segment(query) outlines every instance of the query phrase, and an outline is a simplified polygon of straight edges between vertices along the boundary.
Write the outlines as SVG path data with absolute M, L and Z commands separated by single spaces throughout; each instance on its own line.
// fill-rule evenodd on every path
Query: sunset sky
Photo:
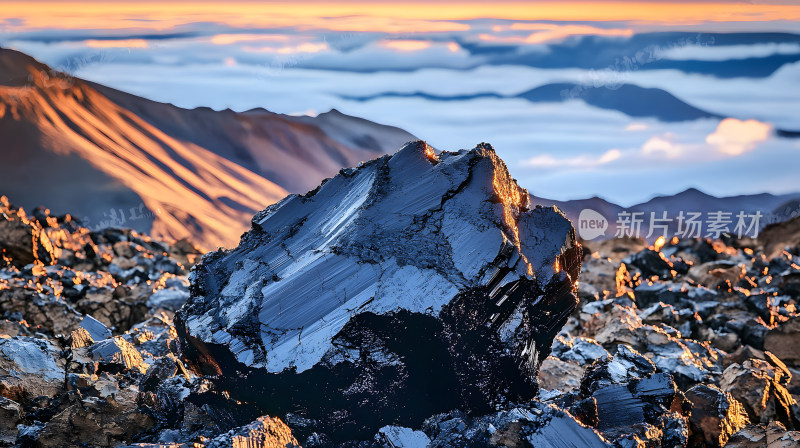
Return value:
M 626 21 L 636 26 L 679 26 L 726 22 L 733 28 L 736 22 L 796 21 L 800 16 L 800 6 L 790 1 L 707 1 L 703 2 L 683 1 L 507 1 L 494 2 L 476 1 L 446 1 L 433 3 L 425 1 L 360 1 L 268 2 L 242 1 L 228 2 L 160 1 L 145 0 L 108 2 L 95 1 L 63 2 L 41 1 L 3 2 L 2 17 L 7 18 L 24 17 L 28 27 L 54 27 L 85 28 L 97 26 L 96 20 L 101 19 L 105 28 L 128 28 L 132 21 L 159 20 L 159 27 L 168 27 L 183 23 L 187 20 L 221 21 L 231 25 L 268 26 L 286 24 L 285 20 L 293 20 L 289 25 L 321 24 L 328 18 L 355 17 L 379 17 L 387 21 L 359 21 L 331 24 L 332 29 L 346 29 L 352 31 L 387 31 L 380 26 L 391 20 L 434 21 L 465 20 L 483 18 L 519 20 L 533 20 L 605 22 Z
M 795 167 L 800 165 L 800 140 L 780 137 L 778 130 L 800 130 L 800 5 L 790 1 L 704 2 L 649 1 L 485 2 L 258 2 L 210 3 L 182 1 L 92 2 L 0 1 L 0 46 L 24 51 L 58 70 L 148 98 L 185 107 L 204 106 L 241 111 L 259 107 L 286 114 L 316 114 L 332 109 L 403 128 L 443 150 L 470 147 L 484 140 L 493 144 L 523 185 L 539 196 L 569 199 L 599 195 L 626 205 L 693 186 L 716 195 L 800 191 Z

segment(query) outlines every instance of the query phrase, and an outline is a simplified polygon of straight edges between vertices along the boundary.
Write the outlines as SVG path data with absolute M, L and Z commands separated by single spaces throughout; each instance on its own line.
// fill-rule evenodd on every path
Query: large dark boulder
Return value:
M 396 153 L 345 170 L 306 195 L 292 195 L 258 213 L 236 249 L 207 254 L 193 272 L 191 296 L 175 319 L 184 358 L 195 371 L 213 377 L 213 388 L 241 402 L 240 409 L 282 417 L 295 429 L 322 432 L 335 440 L 370 437 L 385 424 L 418 427 L 428 416 L 457 409 L 474 414 L 493 412 L 496 407 L 530 400 L 536 396 L 538 366 L 549 355 L 553 339 L 577 304 L 575 288 L 581 265 L 581 250 L 570 222 L 555 208 L 535 207 L 489 145 L 436 155 L 424 142 L 413 142 Z

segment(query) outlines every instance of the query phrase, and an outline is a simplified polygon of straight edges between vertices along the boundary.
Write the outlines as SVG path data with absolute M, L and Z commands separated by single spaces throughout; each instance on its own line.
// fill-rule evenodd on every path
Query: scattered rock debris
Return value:
M 69 216 L 53 216 L 39 208 L 30 215 L 0 198 L 0 447 L 150 447 L 154 448 L 289 447 L 363 448 L 482 447 L 762 447 L 800 447 L 800 318 L 800 249 L 792 225 L 772 227 L 765 241 L 672 240 L 656 247 L 634 239 L 579 243 L 569 222 L 555 209 L 534 206 L 487 144 L 465 152 L 436 154 L 423 143 L 412 143 L 398 153 L 344 171 L 307 195 L 291 196 L 257 214 L 238 248 L 210 253 L 202 259 L 189 242 L 163 243 L 126 229 L 91 231 Z

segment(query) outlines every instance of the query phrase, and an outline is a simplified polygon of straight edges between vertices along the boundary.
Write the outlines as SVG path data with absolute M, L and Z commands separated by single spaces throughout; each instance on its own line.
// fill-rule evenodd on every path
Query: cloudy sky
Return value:
M 800 192 L 800 140 L 782 131 L 800 131 L 800 6 L 785 1 L 725 2 L 637 2 L 633 1 L 535 2 L 365 2 L 205 3 L 166 1 L 152 2 L 56 2 L 2 2 L 0 9 L 0 46 L 22 50 L 59 70 L 152 99 L 190 108 L 200 106 L 241 111 L 261 107 L 286 114 L 315 114 L 332 109 L 401 127 L 443 150 L 466 148 L 483 141 L 492 143 L 521 184 L 537 195 L 560 200 L 598 196 L 626 205 L 693 187 L 717 195 Z

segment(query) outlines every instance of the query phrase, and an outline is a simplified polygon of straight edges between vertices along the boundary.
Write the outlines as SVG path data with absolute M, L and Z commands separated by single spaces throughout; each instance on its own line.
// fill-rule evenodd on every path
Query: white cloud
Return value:
M 726 118 L 718 123 L 715 129 L 705 135 L 704 141 L 700 142 L 703 134 L 697 135 L 701 129 L 685 130 L 681 135 L 670 132 L 652 136 L 641 146 L 640 151 L 641 156 L 673 160 L 684 160 L 690 162 L 696 162 L 716 160 L 723 158 L 737 157 L 756 148 L 760 144 L 769 139 L 772 131 L 772 126 L 752 119 L 743 121 L 733 118 Z
M 511 65 L 480 65 L 483 55 L 456 44 L 481 31 L 473 22 L 471 33 L 439 35 L 408 33 L 395 37 L 357 33 L 320 35 L 310 31 L 268 36 L 229 34 L 222 28 L 207 36 L 148 41 L 148 48 L 87 48 L 84 40 L 61 42 L 19 41 L 19 47 L 58 67 L 65 61 L 77 61 L 72 74 L 153 99 L 185 107 L 208 106 L 239 111 L 261 106 L 280 113 L 324 112 L 333 106 L 346 113 L 405 128 L 440 149 L 470 148 L 483 140 L 492 143 L 522 185 L 541 196 L 565 199 L 600 194 L 623 202 L 691 185 L 718 192 L 796 189 L 794 166 L 800 161 L 799 141 L 764 137 L 765 121 L 790 130 L 798 127 L 800 62 L 786 65 L 767 78 L 721 78 L 672 70 L 633 70 L 624 74 L 625 80 L 643 87 L 661 87 L 692 105 L 715 113 L 759 119 L 755 126 L 737 120 L 721 122 L 717 119 L 662 123 L 655 119 L 631 118 L 619 112 L 596 108 L 578 100 L 561 103 L 532 103 L 522 99 L 484 97 L 466 101 L 433 101 L 422 98 L 385 97 L 363 102 L 345 99 L 387 92 L 422 92 L 444 96 L 491 92 L 510 96 L 547 83 L 601 81 L 604 72 L 575 68 L 545 69 Z M 389 67 L 405 71 L 355 72 L 352 67 L 374 69 Z M 532 30 L 508 30 L 526 37 Z M 318 52 L 302 51 L 316 49 L 309 44 L 321 45 Z M 742 183 L 744 173 L 755 174 Z
M 557 159 L 548 154 L 545 154 L 521 161 L 521 166 L 533 168 L 570 168 L 585 169 L 592 168 L 612 162 L 620 158 L 622 155 L 621 151 L 617 149 L 611 149 L 602 154 L 600 157 L 593 157 L 589 155 L 582 155 L 574 157 Z
M 744 121 L 733 118 L 726 118 L 720 122 L 715 132 L 706 136 L 706 143 L 713 146 L 721 153 L 730 156 L 738 156 L 746 152 L 753 150 L 759 144 L 767 140 L 771 134 L 772 126 L 752 119 Z
M 780 127 L 795 128 L 800 117 L 800 90 L 796 87 L 800 81 L 800 61 L 784 65 L 771 75 L 765 78 L 754 78 L 742 77 L 720 78 L 709 75 L 693 73 L 684 73 L 678 70 L 642 70 L 626 72 L 626 81 L 643 87 L 660 88 L 665 90 L 691 105 L 710 112 L 722 114 L 733 117 L 753 118 L 763 122 L 768 122 Z
M 800 53 L 800 44 L 796 43 L 764 43 L 760 44 L 738 45 L 721 46 L 707 45 L 694 45 L 670 48 L 662 51 L 659 54 L 663 59 L 684 60 L 722 61 L 732 59 L 740 59 L 762 57 L 766 57 L 777 54 L 795 54 Z
M 643 131 L 648 129 L 649 127 L 647 124 L 638 122 L 632 122 L 625 127 L 625 131 L 635 132 L 636 131 Z
M 562 41 L 568 37 L 585 35 L 606 36 L 621 36 L 628 37 L 633 35 L 633 30 L 628 28 L 617 28 L 611 29 L 594 27 L 589 25 L 571 24 L 564 25 L 551 23 L 514 23 L 510 25 L 496 25 L 492 27 L 493 34 L 483 33 L 478 36 L 480 40 L 496 43 L 515 44 L 541 44 Z M 512 35 L 507 35 L 509 31 Z
M 666 133 L 662 135 L 653 136 L 644 143 L 641 148 L 641 154 L 648 156 L 658 156 L 670 159 L 677 159 L 686 153 L 687 145 L 676 142 L 676 136 L 671 133 Z

